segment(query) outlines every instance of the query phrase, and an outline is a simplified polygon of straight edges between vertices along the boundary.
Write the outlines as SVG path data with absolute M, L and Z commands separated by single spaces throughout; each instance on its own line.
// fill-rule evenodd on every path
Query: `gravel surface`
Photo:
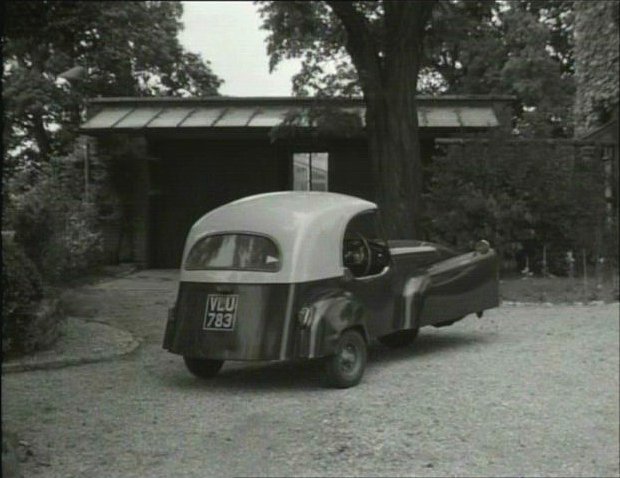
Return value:
M 160 349 L 167 308 L 174 300 L 176 284 L 174 272 L 150 271 L 76 291 L 69 299 L 75 315 L 88 315 L 130 331 L 144 341 L 136 353 L 119 360 L 62 369 L 11 374 L 2 377 L 2 414 L 4 423 L 17 432 L 27 450 L 23 476 L 68 477 L 370 476 L 619 476 L 619 303 L 593 306 L 506 306 L 442 329 L 424 328 L 412 347 L 394 351 L 375 344 L 371 347 L 367 371 L 361 385 L 348 390 L 321 389 L 317 364 L 226 364 L 218 378 L 206 383 L 194 378 L 185 370 L 181 359 Z

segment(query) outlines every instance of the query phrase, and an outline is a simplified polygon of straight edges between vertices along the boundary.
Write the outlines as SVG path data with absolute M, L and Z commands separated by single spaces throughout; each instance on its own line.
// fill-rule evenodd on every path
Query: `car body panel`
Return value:
M 498 274 L 498 260 L 494 251 L 490 251 L 486 254 L 481 255 L 474 252 L 465 254 L 437 263 L 429 268 L 430 284 L 425 296 L 421 315 L 420 326 L 459 318 L 467 314 L 482 311 L 499 305 Z
M 292 352 L 292 357 L 307 358 L 315 358 L 329 355 L 333 353 L 338 339 L 343 331 L 352 328 L 358 328 L 366 340 L 370 340 L 367 325 L 373 322 L 369 309 L 342 286 L 347 282 L 343 277 L 325 282 L 321 281 L 302 285 L 299 289 L 297 307 L 299 311 L 303 306 L 312 310 L 312 322 L 306 327 L 302 327 L 296 320 L 294 326 L 296 338 Z
M 479 254 L 475 252 L 460 254 L 443 246 L 427 242 L 415 241 L 389 241 L 393 262 L 403 278 L 403 294 L 406 298 L 405 305 L 410 311 L 406 316 L 413 314 L 411 322 L 417 327 L 460 319 L 463 316 L 499 306 L 498 257 L 492 249 L 487 254 Z
M 196 222 L 189 232 L 183 255 L 184 264 L 191 247 L 204 236 L 226 232 L 247 232 L 265 235 L 273 238 L 280 250 L 282 261 L 279 271 L 267 274 L 254 271 L 214 270 L 190 271 L 181 269 L 181 281 L 248 283 L 298 283 L 343 276 L 342 249 L 338 246 L 349 218 L 360 212 L 377 208 L 374 203 L 342 194 L 318 192 L 278 192 L 247 197 L 220 207 L 208 213 Z M 320 254 L 313 253 L 321 250 Z
M 249 270 L 187 270 L 182 266 L 178 298 L 166 327 L 163 347 L 174 353 L 190 357 L 226 360 L 280 360 L 323 357 L 332 354 L 342 331 L 357 328 L 367 341 L 399 331 L 430 325 L 444 325 L 499 304 L 498 277 L 498 259 L 493 249 L 484 254 L 475 252 L 461 254 L 443 246 L 427 242 L 409 240 L 389 241 L 368 245 L 368 258 L 374 257 L 376 266 L 371 275 L 355 276 L 343 264 L 345 228 L 360 214 L 374 214 L 377 206 L 367 201 L 331 193 L 298 193 L 288 192 L 255 196 L 231 203 L 205 215 L 192 228 L 185 243 L 184 262 L 192 247 L 206 235 L 242 232 L 269 236 L 279 248 L 281 264 L 277 272 Z M 212 301 L 237 303 L 234 329 L 211 329 L 205 325 Z
M 398 287 L 399 280 L 395 280 L 395 272 L 393 267 L 387 267 L 382 273 L 362 278 L 354 278 L 342 284 L 342 288 L 347 291 L 361 304 L 367 309 L 370 316 L 373 320 L 369 321 L 366 325 L 369 334 L 373 337 L 384 335 L 392 331 L 395 325 L 393 320 L 395 309 L 395 299 Z
M 226 360 L 278 360 L 281 356 L 281 346 L 287 323 L 291 321 L 287 314 L 289 297 L 293 292 L 294 286 L 287 284 L 235 284 L 191 282 L 181 282 L 177 301 L 173 312 L 174 328 L 167 334 L 169 337 L 168 348 L 171 352 L 196 357 L 205 357 Z M 238 296 L 238 305 L 234 330 L 204 331 L 206 302 L 209 294 Z

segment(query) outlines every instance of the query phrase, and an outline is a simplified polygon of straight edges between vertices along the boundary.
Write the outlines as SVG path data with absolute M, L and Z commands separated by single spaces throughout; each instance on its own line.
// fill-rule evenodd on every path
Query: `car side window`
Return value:
M 345 231 L 343 246 L 343 263 L 345 267 L 349 268 L 355 277 L 362 277 L 374 275 L 381 273 L 389 264 L 389 250 L 386 242 L 383 236 L 377 211 L 370 211 L 358 215 L 351 219 Z

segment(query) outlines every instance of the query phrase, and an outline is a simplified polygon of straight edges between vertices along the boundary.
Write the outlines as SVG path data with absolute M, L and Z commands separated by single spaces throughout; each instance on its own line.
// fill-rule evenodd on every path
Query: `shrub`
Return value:
M 54 231 L 45 247 L 41 266 L 47 278 L 53 281 L 75 277 L 86 272 L 94 266 L 100 263 L 102 248 L 102 236 L 95 228 L 95 216 L 92 204 L 69 203 L 64 210 L 56 211 L 60 224 L 55 225 Z
M 33 186 L 13 195 L 11 203 L 11 222 L 16 232 L 16 239 L 23 247 L 26 253 L 40 270 L 45 279 L 53 282 L 77 276 L 100 262 L 102 247 L 102 236 L 97 230 L 95 205 L 87 203 L 71 194 L 71 189 L 66 183 L 54 177 L 53 171 L 49 168 L 41 174 L 39 179 Z
M 444 144 L 430 166 L 427 196 L 429 238 L 450 243 L 458 248 L 467 249 L 479 238 L 489 239 L 504 259 L 516 260 L 522 269 L 527 255 L 530 270 L 542 273 L 544 256 L 547 271 L 559 275 L 567 274 L 566 255 L 568 251 L 581 254 L 583 250 L 592 264 L 598 257 L 617 258 L 617 254 L 604 249 L 605 243 L 615 242 L 603 236 L 605 209 L 603 189 L 604 180 L 601 164 L 593 147 L 568 141 L 511 140 L 499 137 L 486 140 L 471 140 Z
M 25 342 L 29 332 L 29 327 L 35 316 L 35 311 L 43 296 L 42 280 L 38 271 L 33 263 L 26 255 L 18 244 L 12 241 L 2 240 L 2 295 L 3 299 L 2 308 L 2 349 L 3 355 L 12 351 L 28 351 L 28 346 Z

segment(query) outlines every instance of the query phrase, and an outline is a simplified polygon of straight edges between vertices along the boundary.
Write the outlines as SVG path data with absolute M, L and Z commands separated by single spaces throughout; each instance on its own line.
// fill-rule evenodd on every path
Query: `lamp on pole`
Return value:
M 57 75 L 57 78 L 65 80 L 73 87 L 79 86 L 81 82 L 83 82 L 88 70 L 82 66 L 75 66 Z M 89 153 L 89 145 L 87 141 L 85 144 L 84 161 L 84 199 L 87 203 L 89 199 L 89 178 L 90 174 Z M 74 113 L 74 119 L 79 123 L 81 121 L 80 104 L 78 104 Z
M 58 75 L 58 79 L 59 78 L 65 79 L 71 83 L 83 80 L 86 73 L 86 69 L 81 66 L 75 66 L 65 71 Z

